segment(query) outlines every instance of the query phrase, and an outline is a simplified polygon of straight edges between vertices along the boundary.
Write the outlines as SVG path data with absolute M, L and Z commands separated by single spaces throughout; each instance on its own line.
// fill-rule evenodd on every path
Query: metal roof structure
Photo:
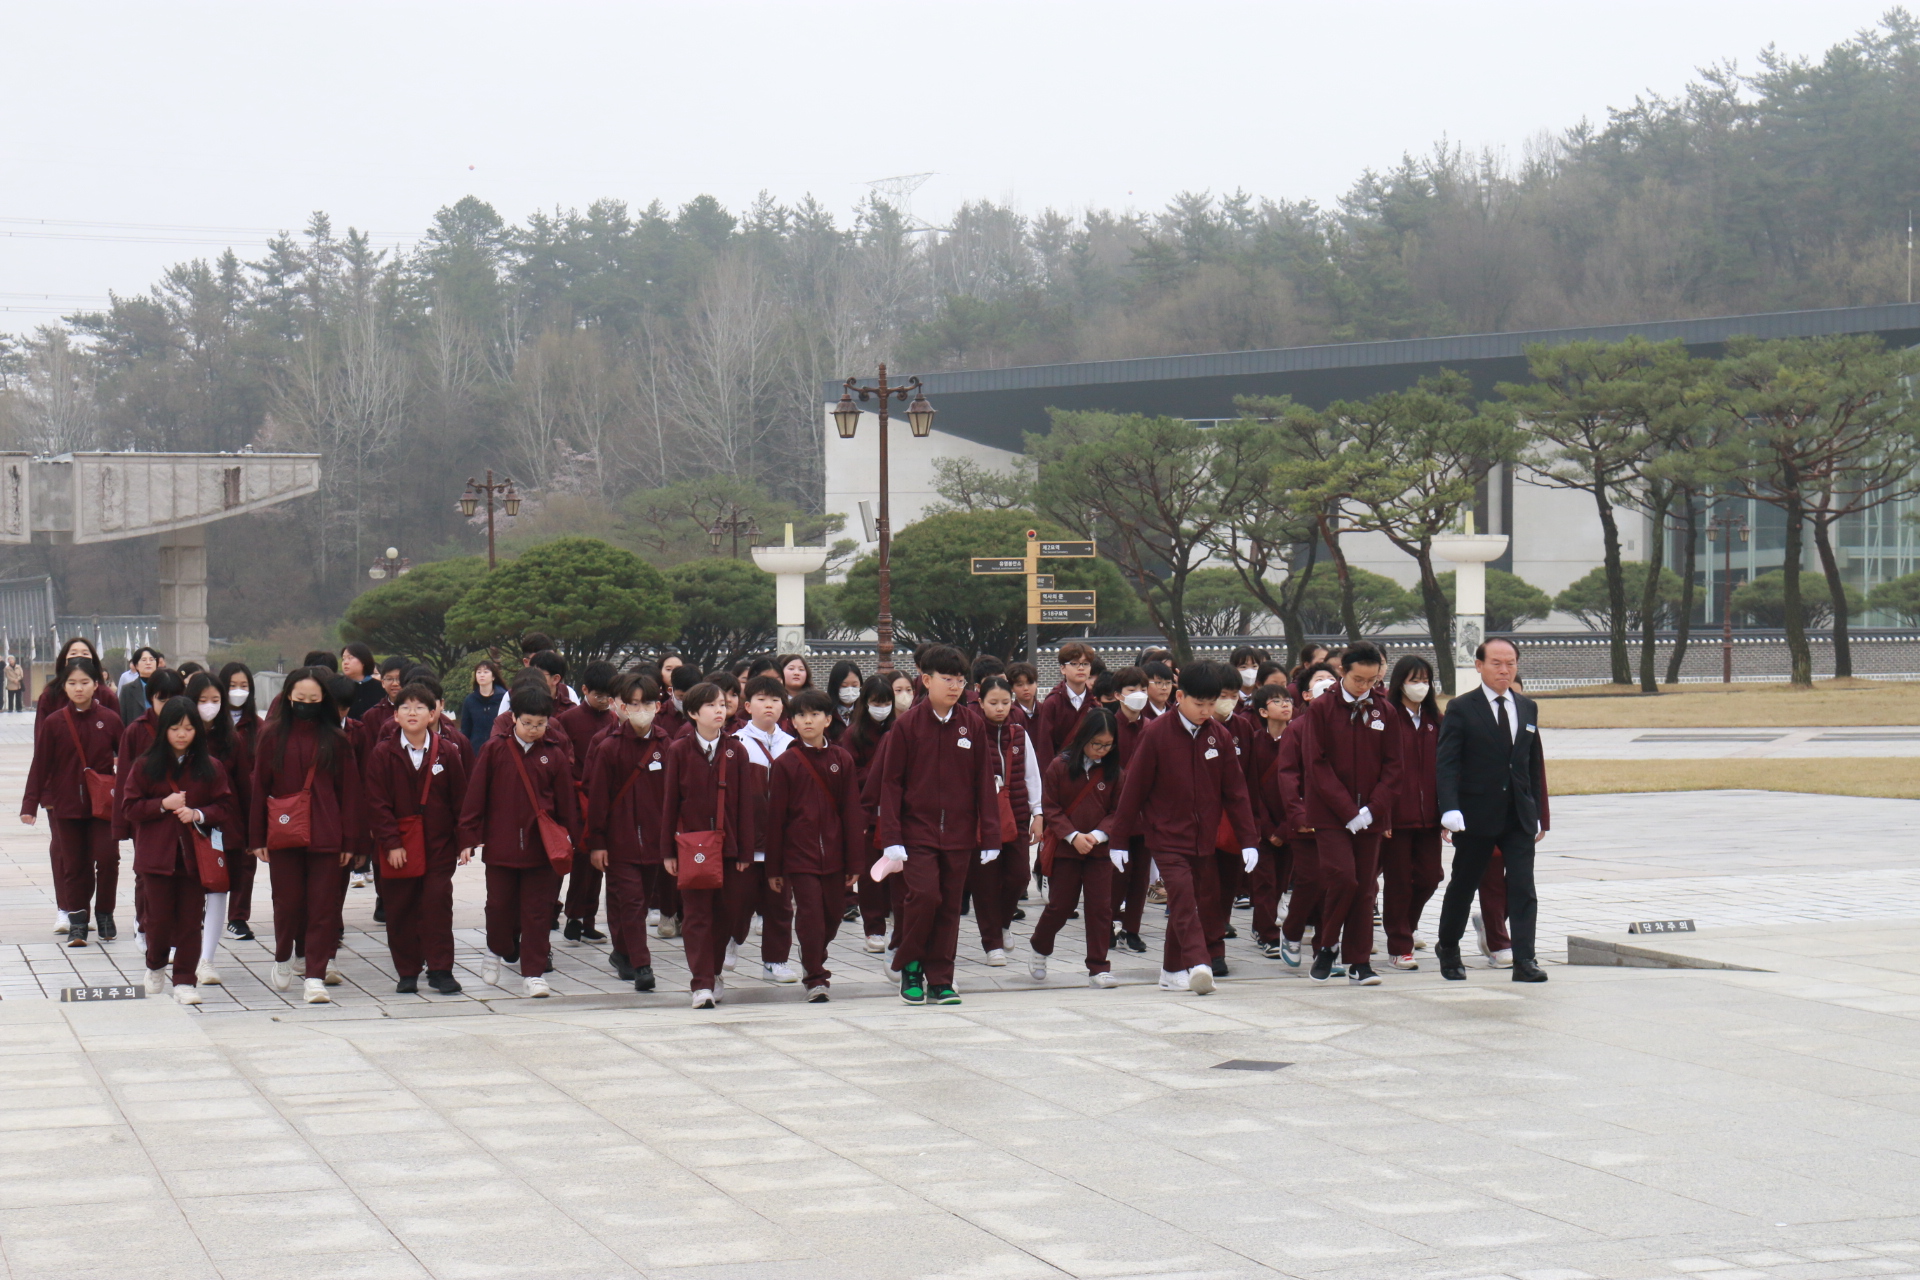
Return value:
M 1022 451 L 1025 435 L 1049 430 L 1048 408 L 1102 410 L 1203 419 L 1236 418 L 1235 397 L 1287 395 L 1313 406 L 1405 387 L 1444 368 L 1467 374 L 1479 394 L 1490 397 L 1498 382 L 1526 380 L 1526 345 L 1620 340 L 1636 334 L 1655 341 L 1679 340 L 1698 355 L 1715 355 L 1731 337 L 1783 338 L 1873 333 L 1892 346 L 1920 345 L 1920 302 L 1516 332 L 1465 335 L 928 374 L 921 379 L 938 412 L 937 430 L 1007 451 Z M 838 401 L 839 382 L 823 385 L 825 403 Z

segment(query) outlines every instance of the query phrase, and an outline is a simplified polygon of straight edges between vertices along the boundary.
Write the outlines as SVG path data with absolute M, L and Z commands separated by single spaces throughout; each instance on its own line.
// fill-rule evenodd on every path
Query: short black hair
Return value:
M 750 680 L 764 673 L 779 671 L 779 666 L 773 657 L 765 655 L 760 655 L 749 660 L 744 674 L 746 679 Z
M 145 683 L 150 706 L 158 706 L 168 699 L 185 695 L 186 677 L 182 676 L 177 670 L 170 668 L 160 668 Z
M 1179 675 L 1179 688 L 1182 693 L 1201 701 L 1212 701 L 1218 699 L 1225 687 L 1217 665 L 1209 662 L 1190 663 Z
M 750 677 L 742 690 L 742 699 L 750 699 L 757 696 L 765 696 L 777 698 L 784 704 L 786 700 L 786 692 L 784 683 L 780 676 L 771 674 Z
M 1103 671 L 1092 678 L 1090 689 L 1096 701 L 1105 701 L 1117 695 L 1118 685 L 1112 673 Z
M 416 666 L 407 671 L 402 677 L 403 688 L 414 686 L 425 688 L 435 696 L 436 700 L 444 701 L 444 688 L 437 676 L 430 668 Z
M 404 674 L 411 669 L 414 664 L 411 659 L 395 655 L 381 661 L 378 666 L 379 675 L 385 675 L 391 672 L 399 672 Z
M 1485 661 L 1487 646 L 1494 643 L 1505 644 L 1513 651 L 1516 661 L 1518 657 L 1518 650 L 1517 643 L 1508 637 L 1498 636 L 1488 638 L 1476 647 L 1475 654 L 1476 661 Z
M 1017 681 L 1024 680 L 1037 685 L 1039 680 L 1039 675 L 1036 665 L 1023 661 L 1009 664 L 1002 673 L 1010 684 Z
M 713 684 L 725 694 L 737 697 L 741 696 L 741 681 L 730 672 L 720 671 L 707 674 L 704 682 Z
M 724 708 L 725 694 L 719 685 L 712 681 L 703 681 L 696 684 L 686 692 L 683 705 L 684 712 L 691 718 L 707 705 L 718 701 Z
M 321 667 L 337 674 L 339 670 L 338 658 L 333 652 L 325 650 L 315 650 L 307 653 L 302 662 L 301 666 L 306 668 Z
M 527 688 L 517 693 L 512 700 L 511 711 L 516 719 L 522 715 L 550 717 L 554 714 L 554 700 L 546 690 L 535 688 Z
M 1350 671 L 1356 666 L 1362 665 L 1385 666 L 1384 657 L 1378 648 L 1370 642 L 1362 641 L 1349 646 L 1341 656 L 1341 671 Z
M 660 687 L 656 678 L 649 674 L 642 672 L 623 676 L 616 680 L 612 691 L 616 699 L 623 702 L 631 702 L 633 691 L 639 690 L 642 703 L 657 703 L 660 699 Z
M 821 690 L 808 688 L 801 690 L 792 697 L 788 705 L 789 716 L 796 716 L 806 713 L 835 714 L 832 700 Z
M 1250 663 L 1256 666 L 1260 663 L 1268 660 L 1269 656 L 1267 652 L 1247 645 L 1243 645 L 1235 648 L 1231 653 L 1228 660 L 1231 665 L 1237 669 Z
M 963 654 L 952 646 L 941 644 L 929 645 L 917 658 L 916 662 L 921 674 L 938 674 L 966 678 L 969 673 L 969 665 Z
M 532 655 L 529 661 L 529 666 L 541 670 L 549 675 L 564 678 L 568 673 L 568 665 L 566 659 L 559 653 L 551 649 L 546 649 Z
M 1136 666 L 1128 666 L 1113 674 L 1112 679 L 1115 689 L 1122 690 L 1133 687 L 1143 688 L 1147 682 L 1147 675 L 1142 669 Z
M 619 675 L 618 668 L 611 662 L 603 660 L 594 660 L 587 663 L 582 673 L 581 682 L 584 689 L 591 692 L 611 694 L 615 681 Z
M 1176 681 L 1176 675 L 1174 669 L 1166 663 L 1158 660 L 1149 660 L 1141 668 L 1147 682 L 1162 680 L 1172 684 Z
M 987 677 L 1004 673 L 1007 665 L 995 655 L 983 653 L 976 656 L 971 667 L 971 680 L 977 685 Z
M 689 663 L 684 662 L 668 675 L 668 682 L 672 690 L 684 694 L 702 682 L 702 673 Z
M 1293 694 L 1285 685 L 1261 684 L 1255 688 L 1251 697 L 1251 706 L 1257 712 L 1263 710 L 1267 704 L 1277 698 L 1284 698 L 1291 702 Z
M 393 701 L 396 708 L 410 701 L 419 703 L 431 711 L 437 706 L 441 699 L 440 694 L 426 685 L 419 683 L 407 683 Z
M 336 710 L 343 713 L 350 707 L 357 693 L 357 682 L 343 675 L 336 674 L 325 683 L 325 692 L 336 706 Z
M 1255 685 L 1264 685 L 1272 675 L 1278 674 L 1284 677 L 1286 669 L 1279 663 L 1269 659 L 1261 662 L 1256 670 Z
M 540 652 L 555 649 L 555 641 L 545 633 L 537 631 L 529 631 L 520 638 L 520 649 L 523 655 L 529 658 Z

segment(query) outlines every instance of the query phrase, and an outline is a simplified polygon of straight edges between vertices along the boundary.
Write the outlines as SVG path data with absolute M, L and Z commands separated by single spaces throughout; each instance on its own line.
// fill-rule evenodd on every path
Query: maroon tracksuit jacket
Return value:
M 397 726 L 381 736 L 371 752 L 365 774 L 365 803 L 375 855 L 383 860 L 390 850 L 401 847 L 399 818 L 424 815 L 423 827 L 429 867 L 456 858 L 461 845 L 459 824 L 467 788 L 466 773 L 457 746 L 438 733 L 430 736 L 432 751 L 420 767 L 429 771 L 430 783 L 414 765 Z M 424 784 L 427 797 L 424 807 L 420 802 Z M 437 763 L 440 772 L 430 772 Z
M 235 797 L 224 767 L 213 761 L 212 778 L 185 776 L 175 766 L 157 779 L 149 777 L 145 768 L 136 763 L 128 778 L 125 808 L 133 833 L 133 868 L 136 873 L 190 877 L 198 888 L 198 864 L 189 835 L 191 828 L 162 807 L 161 802 L 174 791 L 184 791 L 187 807 L 204 811 L 206 829 L 225 828 L 236 818 Z M 246 854 L 231 848 L 225 852 L 229 863 Z M 197 939 L 199 924 L 197 912 L 193 929 Z
M 927 701 L 911 708 L 887 734 L 887 747 L 878 764 L 879 796 L 879 842 L 882 847 L 902 845 L 910 850 L 975 851 L 1001 847 L 995 788 L 995 765 L 982 716 L 956 705 L 943 724 Z
M 483 859 L 488 864 L 521 869 L 551 866 L 538 831 L 534 803 L 577 839 L 581 828 L 569 757 L 542 739 L 522 753 L 516 737 L 510 734 L 492 738 L 481 751 L 468 784 L 460 818 L 458 841 L 461 847 L 484 846 Z M 527 779 L 524 783 L 514 755 L 521 755 Z
M 1068 686 L 1063 679 L 1040 703 L 1033 726 L 1028 731 L 1042 760 L 1050 760 L 1069 745 L 1086 713 L 1100 704 L 1093 697 L 1090 683 L 1086 688 L 1077 709 L 1068 696 Z
M 770 820 L 765 843 L 767 876 L 841 876 L 863 870 L 866 820 L 859 801 L 859 790 L 853 757 L 844 747 L 829 744 L 816 751 L 798 740 L 784 751 L 771 770 Z
M 54 819 L 76 820 L 92 818 L 91 800 L 82 773 L 86 767 L 105 774 L 115 773 L 115 754 L 123 732 L 118 715 L 97 700 L 86 713 L 77 713 L 63 696 L 63 708 L 38 720 L 35 730 L 35 747 L 22 799 L 21 815 L 33 816 L 42 805 Z M 75 750 L 75 729 L 85 755 L 84 763 Z M 118 794 L 125 788 L 116 782 L 116 810 Z
M 352 849 L 362 822 L 361 772 L 350 741 L 337 742 L 333 770 L 315 769 L 313 778 L 308 852 L 335 853 Z M 260 849 L 267 845 L 266 799 L 296 795 L 304 785 L 308 768 L 316 762 L 317 730 L 312 724 L 294 723 L 283 754 L 280 749 L 281 730 L 269 727 L 261 734 L 249 802 L 248 849 Z

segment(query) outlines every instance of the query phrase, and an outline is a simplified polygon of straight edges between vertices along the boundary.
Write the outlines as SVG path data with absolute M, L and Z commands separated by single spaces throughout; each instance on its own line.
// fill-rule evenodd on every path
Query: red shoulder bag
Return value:
M 541 809 L 524 762 L 525 751 L 519 750 L 516 743 L 512 753 L 534 811 L 542 846 L 556 874 L 565 875 L 571 871 L 573 850 L 571 837 L 564 826 Z
M 101 773 L 88 766 L 86 754 L 79 732 L 77 713 L 69 702 L 67 721 L 74 740 L 78 762 L 81 767 L 92 819 L 109 821 L 114 815 L 115 778 L 110 774 Z
M 318 760 L 309 766 L 301 789 L 292 795 L 283 797 L 268 796 L 265 802 L 267 817 L 266 847 L 269 851 L 304 848 L 310 844 L 312 836 L 312 788 Z
M 424 827 L 424 808 L 429 795 L 438 754 L 439 734 L 429 732 L 429 741 L 422 767 L 424 779 L 419 799 L 420 813 L 398 817 L 397 824 L 405 857 L 402 867 L 396 869 L 382 859 L 379 863 L 381 876 L 392 878 L 414 878 L 422 876 L 425 870 L 426 854 Z
M 726 797 L 726 767 L 723 760 L 717 758 L 714 767 L 718 776 L 715 829 L 706 831 L 674 833 L 677 853 L 676 880 L 681 890 L 718 890 L 724 887 L 724 872 Z M 724 745 L 716 745 L 716 754 L 725 751 Z

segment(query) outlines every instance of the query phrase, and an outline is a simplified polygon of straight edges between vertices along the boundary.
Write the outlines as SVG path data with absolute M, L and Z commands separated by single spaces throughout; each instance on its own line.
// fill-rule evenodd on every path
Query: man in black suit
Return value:
M 1535 702 L 1511 689 L 1517 673 L 1517 647 L 1505 639 L 1491 639 L 1477 647 L 1475 664 L 1482 687 L 1452 699 L 1442 723 L 1437 750 L 1437 795 L 1443 829 L 1451 834 L 1454 853 L 1434 950 L 1444 979 L 1465 980 L 1459 946 L 1476 891 L 1497 848 L 1503 856 L 1515 982 L 1544 982 L 1548 978 L 1535 961 L 1535 931 L 1537 904 L 1533 870 L 1535 843 L 1547 830 L 1547 793 Z

